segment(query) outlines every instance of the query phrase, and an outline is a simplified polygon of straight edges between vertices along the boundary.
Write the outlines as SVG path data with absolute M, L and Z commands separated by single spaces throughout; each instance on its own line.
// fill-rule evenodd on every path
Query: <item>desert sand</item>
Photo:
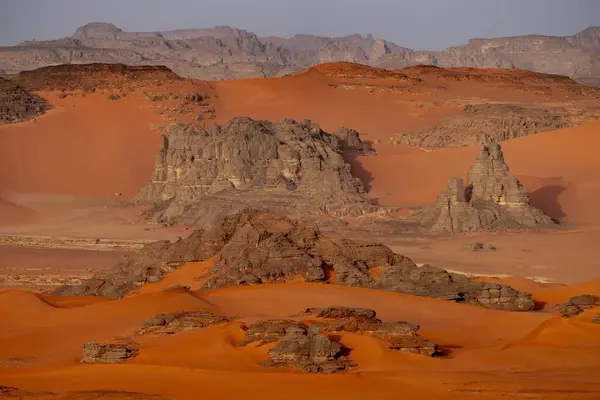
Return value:
M 589 310 L 569 320 L 558 317 L 552 306 L 583 293 L 600 295 L 597 242 L 600 238 L 600 195 L 599 122 L 535 135 L 502 143 L 507 164 L 531 192 L 531 202 L 565 225 L 558 231 L 542 233 L 492 233 L 440 238 L 382 236 L 375 238 L 418 262 L 477 275 L 530 292 L 545 309 L 526 313 L 496 311 L 462 304 L 379 291 L 320 284 L 294 283 L 198 291 L 198 277 L 210 267 L 210 262 L 187 264 L 158 283 L 143 285 L 137 293 L 123 299 L 50 297 L 27 290 L 0 290 L 0 385 L 18 388 L 26 399 L 42 393 L 49 398 L 146 398 L 383 399 L 403 397 L 409 399 L 598 399 L 600 392 L 600 325 L 590 323 L 599 310 Z M 119 207 L 119 201 L 131 199 L 150 176 L 161 136 L 152 126 L 166 123 L 159 107 L 153 107 L 140 90 L 117 101 L 108 101 L 106 92 L 57 98 L 56 92 L 39 93 L 50 100 L 55 109 L 33 121 L 0 127 L 0 230 L 2 234 L 172 240 L 189 232 L 185 227 L 162 228 L 144 223 L 136 207 Z M 344 125 L 359 130 L 363 139 L 372 141 L 378 154 L 349 157 L 354 173 L 364 181 L 371 197 L 382 204 L 406 210 L 432 203 L 449 176 L 464 176 L 478 151 L 477 146 L 427 151 L 390 143 L 390 137 L 401 131 L 425 127 L 460 110 L 454 99 L 535 102 L 536 93 L 517 90 L 504 78 L 509 72 L 488 70 L 491 82 L 447 82 L 434 74 L 412 91 L 388 90 L 401 81 L 336 64 L 313 68 L 297 75 L 274 79 L 254 79 L 210 83 L 217 123 L 239 116 L 277 120 L 282 118 L 311 119 L 329 131 Z M 266 359 L 269 346 L 236 348 L 243 334 L 238 321 L 188 332 L 141 339 L 141 355 L 122 365 L 84 365 L 79 362 L 83 342 L 127 339 L 153 314 L 183 310 L 204 310 L 250 322 L 266 318 L 283 318 L 308 307 L 334 305 L 373 308 L 383 320 L 405 320 L 419 324 L 421 334 L 439 344 L 445 356 L 432 358 L 389 351 L 376 339 L 344 333 L 341 340 L 359 366 L 355 373 L 325 376 L 262 368 L 255 363 Z M 85 269 L 86 274 L 111 266 L 123 254 L 84 250 L 17 249 L 0 245 L 0 256 L 8 269 Z M 463 246 L 473 242 L 492 243 L 498 250 L 473 254 Z M 410 78 L 422 75 L 423 70 L 403 70 Z M 554 101 L 577 95 L 557 91 Z M 190 285 L 191 291 L 170 288 L 173 284 Z M 436 88 L 442 84 L 447 88 L 441 93 Z

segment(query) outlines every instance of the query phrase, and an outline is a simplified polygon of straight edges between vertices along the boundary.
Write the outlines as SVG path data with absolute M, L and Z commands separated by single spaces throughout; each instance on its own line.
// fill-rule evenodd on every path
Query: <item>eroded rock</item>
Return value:
M 21 122 L 35 117 L 47 111 L 50 107 L 49 103 L 41 97 L 35 94 L 29 92 L 14 83 L 10 80 L 0 77 L 0 124 Z
M 510 173 L 499 144 L 493 143 L 483 146 L 474 164 L 468 173 L 466 182 L 459 178 L 453 177 L 449 178 L 447 188 L 441 192 L 434 205 L 425 208 L 414 214 L 412 218 L 422 224 L 425 229 L 431 233 L 440 234 L 507 229 L 526 229 L 555 226 L 556 222 L 542 211 L 532 206 L 529 202 L 529 193 L 514 175 Z
M 131 346 L 123 344 L 101 344 L 93 342 L 87 342 L 82 347 L 82 353 L 81 362 L 89 364 L 115 364 L 123 362 L 126 360 L 135 356 L 137 350 Z
M 572 317 L 577 315 L 588 309 L 596 307 L 600 307 L 600 296 L 585 294 L 576 296 L 570 298 L 568 302 L 562 303 L 556 306 L 559 312 L 563 317 Z
M 149 333 L 166 334 L 172 334 L 177 332 L 198 329 L 231 321 L 232 318 L 220 316 L 214 314 L 210 312 L 202 311 L 178 311 L 173 313 L 159 314 L 147 320 L 144 326 L 140 329 L 139 334 L 141 335 Z
M 130 293 L 142 284 L 159 281 L 167 273 L 188 262 L 206 260 L 214 256 L 213 266 L 205 277 L 204 289 L 212 289 L 224 286 L 284 282 L 299 279 L 309 282 L 336 284 L 386 290 L 508 310 L 528 310 L 534 308 L 529 294 L 516 291 L 508 286 L 472 281 L 463 275 L 451 273 L 428 265 L 419 267 L 409 258 L 395 253 L 385 245 L 359 243 L 346 239 L 337 239 L 324 235 L 314 225 L 293 221 L 286 217 L 273 213 L 250 210 L 225 217 L 219 224 L 193 232 L 189 237 L 172 243 L 158 242 L 147 245 L 138 256 L 129 258 L 112 269 L 98 274 L 79 285 L 58 287 L 52 294 L 59 295 L 97 295 L 118 298 Z
M 365 191 L 362 182 L 351 174 L 350 167 L 342 157 L 343 146 L 340 139 L 321 130 L 319 126 L 309 121 L 298 122 L 288 119 L 277 122 L 259 121 L 248 118 L 235 118 L 225 125 L 216 125 L 206 130 L 198 125 L 174 125 L 163 139 L 163 145 L 157 157 L 154 173 L 149 182 L 136 197 L 136 201 L 143 204 L 151 204 L 148 214 L 154 221 L 161 222 L 183 221 L 202 225 L 218 220 L 225 212 L 239 211 L 248 207 L 256 207 L 267 210 L 300 216 L 309 215 L 357 216 L 378 209 L 362 196 Z M 351 131 L 344 134 L 346 146 L 363 146 L 359 139 Z
M 374 310 L 369 309 L 342 307 L 330 307 L 326 308 L 317 308 L 307 309 L 303 314 L 312 314 L 319 318 L 330 321 L 324 322 L 316 322 L 328 332 L 352 332 L 375 337 L 383 340 L 389 343 L 389 348 L 396 350 L 428 356 L 433 356 L 437 350 L 437 345 L 417 334 L 419 327 L 417 324 L 402 321 L 392 322 L 384 322 L 377 318 Z

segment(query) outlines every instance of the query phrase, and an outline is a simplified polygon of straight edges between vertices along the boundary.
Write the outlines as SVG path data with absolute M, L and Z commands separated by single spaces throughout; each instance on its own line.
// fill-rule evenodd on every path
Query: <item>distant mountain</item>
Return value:
M 447 67 L 520 68 L 538 72 L 565 75 L 586 84 L 600 85 L 600 27 L 590 27 L 572 36 L 565 37 L 533 35 L 471 40 L 465 45 L 452 47 L 442 51 L 415 51 L 369 35 L 365 36 L 357 34 L 335 38 L 301 34 L 286 39 L 278 37 L 259 37 L 254 33 L 226 26 L 203 29 L 185 29 L 161 32 L 125 32 L 112 24 L 96 22 L 81 27 L 70 37 L 48 41 L 27 41 L 16 46 L 0 48 L 0 70 L 9 74 L 49 65 L 98 62 L 137 65 L 166 65 L 181 76 L 215 80 L 224 79 L 279 76 L 325 62 L 346 61 L 388 68 L 401 68 L 418 64 L 428 64 Z

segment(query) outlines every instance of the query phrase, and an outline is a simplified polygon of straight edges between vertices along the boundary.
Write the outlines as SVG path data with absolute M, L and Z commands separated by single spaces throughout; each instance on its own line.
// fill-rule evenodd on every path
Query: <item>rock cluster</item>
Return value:
M 586 294 L 582 295 L 571 297 L 568 302 L 559 304 L 557 307 L 560 314 L 564 317 L 572 317 L 577 315 L 588 309 L 596 307 L 600 307 L 600 296 Z
M 311 308 L 304 311 L 301 315 L 313 315 L 320 319 L 316 322 L 311 322 L 322 327 L 328 332 L 348 332 L 361 334 L 375 337 L 387 341 L 389 350 L 390 349 L 433 357 L 437 351 L 437 345 L 417 334 L 419 327 L 417 324 L 401 321 L 393 322 L 384 322 L 377 318 L 375 310 L 369 309 L 342 307 L 330 307 L 326 308 Z
M 216 125 L 206 130 L 198 125 L 174 125 L 163 139 L 163 145 L 157 156 L 155 170 L 149 182 L 136 197 L 136 201 L 143 204 L 152 204 L 149 214 L 154 221 L 161 222 L 183 221 L 205 224 L 222 216 L 223 210 L 239 210 L 249 207 L 259 207 L 273 211 L 301 215 L 312 214 L 316 215 L 327 214 L 337 216 L 356 216 L 378 209 L 361 196 L 365 192 L 362 182 L 351 175 L 350 166 L 343 160 L 342 151 L 344 146 L 351 148 L 364 148 L 360 138 L 351 131 L 344 131 L 343 141 L 336 136 L 324 132 L 315 124 L 309 121 L 298 122 L 288 119 L 277 122 L 259 121 L 248 118 L 236 118 L 224 125 Z
M 233 319 L 228 317 L 218 316 L 210 312 L 200 311 L 178 311 L 173 313 L 159 314 L 147 320 L 145 324 L 138 333 L 141 335 L 149 333 L 166 334 L 172 334 L 177 332 L 197 329 L 219 324 L 231 321 Z
M 470 104 L 465 106 L 463 112 L 453 117 L 444 120 L 424 130 L 400 134 L 394 139 L 394 143 L 429 149 L 478 145 L 493 142 L 498 142 L 533 134 L 577 125 L 577 118 L 571 116 L 565 108 L 544 108 L 527 105 L 511 104 Z
M 43 113 L 51 107 L 46 100 L 35 94 L 29 92 L 25 90 L 11 81 L 0 77 L 0 124 L 21 122 L 22 121 L 33 118 L 38 115 Z
M 93 342 L 87 342 L 82 347 L 82 353 L 81 362 L 89 364 L 113 364 L 120 363 L 130 358 L 134 357 L 136 353 L 136 349 L 130 346 L 123 344 L 101 344 Z
M 345 357 L 343 347 L 326 334 L 338 332 L 348 332 L 376 337 L 388 343 L 389 349 L 429 356 L 433 356 L 437 350 L 436 345 L 417 334 L 418 325 L 406 322 L 384 322 L 377 318 L 375 310 L 343 307 L 330 307 L 326 308 L 309 308 L 294 317 L 304 317 L 311 315 L 317 319 L 307 321 L 287 320 L 265 320 L 244 327 L 246 335 L 238 345 L 242 347 L 258 341 L 258 346 L 274 342 L 278 343 L 268 353 L 271 361 L 260 363 L 265 366 L 289 366 L 300 367 L 306 372 L 331 373 L 349 369 L 357 365 Z
M 187 238 L 173 242 L 158 242 L 146 245 L 139 255 L 127 259 L 112 269 L 98 274 L 80 285 L 59 287 L 52 293 L 56 295 L 97 295 L 115 298 L 122 297 L 143 284 L 160 280 L 165 274 L 188 262 L 206 260 L 214 256 L 213 266 L 205 278 L 204 287 L 208 289 L 234 285 L 282 282 L 300 278 L 307 282 L 329 283 L 386 290 L 459 302 L 506 310 L 531 310 L 534 305 L 529 294 L 517 291 L 505 285 L 471 281 L 466 276 L 452 273 L 427 265 L 419 267 L 410 259 L 398 254 L 381 244 L 364 244 L 345 239 L 337 239 L 324 235 L 313 225 L 297 222 L 278 214 L 250 210 L 225 217 L 219 224 L 195 231 Z
M 258 340 L 260 345 L 273 342 L 278 342 L 272 349 L 268 350 L 270 361 L 259 363 L 266 367 L 288 366 L 302 368 L 303 372 L 332 373 L 349 369 L 357 365 L 349 360 L 343 355 L 342 346 L 338 343 L 333 341 L 324 333 L 321 327 L 290 320 L 266 320 L 246 327 L 246 336 L 238 345 L 245 346 Z
M 413 219 L 419 222 L 431 233 L 452 233 L 506 229 L 517 229 L 555 226 L 556 222 L 542 211 L 532 206 L 529 202 L 529 193 L 510 171 L 508 166 L 505 162 L 500 144 L 492 143 L 482 147 L 476 161 L 468 173 L 466 182 L 459 178 L 453 177 L 449 178 L 447 187 L 441 192 L 433 206 L 427 207 L 414 214 Z

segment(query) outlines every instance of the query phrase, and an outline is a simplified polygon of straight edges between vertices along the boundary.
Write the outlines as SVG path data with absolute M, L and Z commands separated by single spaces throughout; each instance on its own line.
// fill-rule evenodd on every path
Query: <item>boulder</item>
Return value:
M 560 314 L 564 317 L 572 317 L 577 315 L 588 309 L 596 307 L 600 307 L 600 296 L 585 294 L 571 297 L 568 302 L 562 303 L 557 305 L 557 308 Z
M 82 347 L 82 352 L 81 363 L 92 364 L 113 364 L 120 363 L 130 358 L 134 357 L 136 353 L 136 349 L 130 346 L 123 344 L 101 344 L 93 342 L 87 342 Z
M 178 332 L 198 329 L 231 321 L 233 319 L 228 317 L 218 316 L 210 312 L 200 311 L 178 311 L 173 313 L 159 314 L 147 320 L 143 327 L 140 329 L 139 334 L 142 335 L 147 333 L 168 334 L 172 334 Z

